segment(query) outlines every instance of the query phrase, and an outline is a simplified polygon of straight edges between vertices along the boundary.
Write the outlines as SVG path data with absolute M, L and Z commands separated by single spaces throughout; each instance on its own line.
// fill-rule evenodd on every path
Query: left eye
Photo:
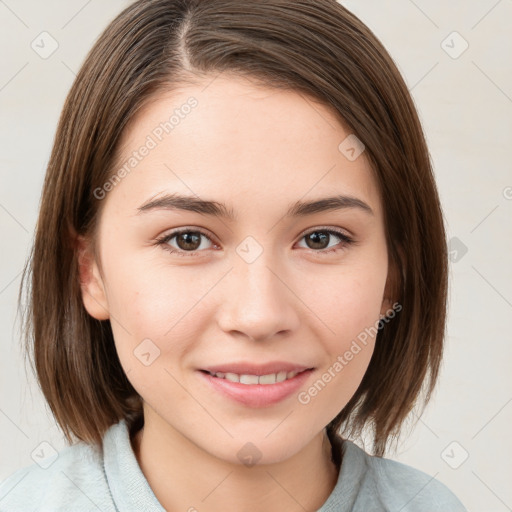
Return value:
M 173 232 L 157 240 L 157 245 L 162 245 L 164 249 L 174 254 L 181 256 L 195 256 L 197 251 L 202 248 L 201 236 L 211 242 L 211 238 L 207 234 L 199 230 L 187 229 Z M 302 235 L 301 240 L 305 239 L 309 249 L 322 254 L 336 252 L 353 243 L 353 240 L 345 234 L 339 231 L 330 229 L 317 229 Z M 332 235 L 342 241 L 332 246 L 328 245 L 324 247 L 325 243 L 331 240 Z M 178 248 L 169 243 L 175 239 Z
M 333 247 L 326 251 L 324 247 L 320 247 L 321 251 L 314 251 L 324 254 L 338 251 L 353 243 L 353 239 L 349 237 L 345 234 L 339 231 L 330 229 L 317 229 L 303 235 L 301 239 L 305 239 L 312 243 L 314 247 L 307 247 L 313 249 L 318 248 L 317 245 L 322 245 L 333 236 L 341 240 L 341 242 L 332 246 L 327 245 L 327 247 Z

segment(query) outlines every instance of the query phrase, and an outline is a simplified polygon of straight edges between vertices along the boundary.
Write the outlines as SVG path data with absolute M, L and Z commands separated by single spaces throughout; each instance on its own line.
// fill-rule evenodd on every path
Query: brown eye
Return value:
M 306 241 L 309 248 L 314 249 L 325 249 L 327 246 L 324 244 L 328 243 L 331 236 L 324 232 L 319 232 L 317 231 L 312 233 L 305 236 Z
M 158 240 L 157 241 L 158 245 L 162 245 L 164 249 L 172 253 L 182 256 L 194 256 L 196 252 L 202 251 L 205 247 L 201 248 L 202 242 L 202 238 L 204 238 L 211 242 L 211 240 L 203 231 L 187 229 L 171 233 Z M 169 243 L 174 240 L 175 246 Z
M 196 250 L 199 248 L 201 241 L 201 234 L 196 232 L 183 232 L 175 235 L 177 244 L 180 249 L 188 251 L 189 250 Z
M 302 237 L 306 242 L 307 248 L 314 250 L 315 252 L 326 253 L 336 252 L 354 241 L 352 239 L 343 233 L 336 230 L 324 229 L 317 229 L 306 234 Z M 342 241 L 333 245 L 329 245 L 333 237 Z

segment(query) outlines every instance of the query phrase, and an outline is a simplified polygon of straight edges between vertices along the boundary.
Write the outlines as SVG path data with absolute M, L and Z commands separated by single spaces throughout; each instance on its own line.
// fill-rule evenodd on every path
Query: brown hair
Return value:
M 411 96 L 394 62 L 373 33 L 360 20 L 334 0 L 138 0 L 128 7 L 110 23 L 89 53 L 72 86 L 61 115 L 45 179 L 33 248 L 23 273 L 19 299 L 29 272 L 31 286 L 23 321 L 26 354 L 33 347 L 33 360 L 40 387 L 69 443 L 73 435 L 84 442 L 99 443 L 106 429 L 124 417 L 131 426 L 142 424 L 142 401 L 122 370 L 115 348 L 110 322 L 96 320 L 87 313 L 82 302 L 77 260 L 76 235 L 95 235 L 102 202 L 92 193 L 114 174 L 120 136 L 136 113 L 161 90 L 173 90 L 198 78 L 224 71 L 259 81 L 263 86 L 292 90 L 324 103 L 338 116 L 340 123 L 365 144 L 365 155 L 371 164 L 383 204 L 390 270 L 394 280 L 394 297 L 404 308 L 396 318 L 379 329 L 372 359 L 356 394 L 326 428 L 332 442 L 340 443 L 342 431 L 359 435 L 368 425 L 373 429 L 373 453 L 383 456 L 389 439 L 397 436 L 425 384 L 427 404 L 436 383 L 442 355 L 445 324 L 447 285 L 447 252 L 442 212 L 424 136 Z

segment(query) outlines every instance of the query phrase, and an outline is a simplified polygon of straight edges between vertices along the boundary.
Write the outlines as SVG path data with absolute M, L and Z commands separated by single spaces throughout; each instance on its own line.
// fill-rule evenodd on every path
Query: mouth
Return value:
M 245 406 L 258 408 L 271 406 L 291 397 L 298 392 L 301 387 L 305 385 L 316 368 L 277 362 L 258 366 L 251 364 L 230 364 L 198 370 L 209 390 Z
M 230 382 L 248 385 L 255 385 L 259 384 L 264 385 L 271 385 L 295 378 L 298 374 L 313 369 L 311 368 L 300 371 L 297 370 L 293 371 L 282 371 L 275 373 L 270 373 L 262 375 L 248 374 L 239 374 L 231 372 L 212 372 L 205 370 L 200 370 L 218 379 L 224 379 Z

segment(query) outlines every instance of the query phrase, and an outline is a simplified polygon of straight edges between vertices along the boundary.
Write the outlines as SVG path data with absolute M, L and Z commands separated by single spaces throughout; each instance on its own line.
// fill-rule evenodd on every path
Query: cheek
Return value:
M 329 329 L 321 331 L 329 333 L 321 337 L 327 357 L 316 379 L 298 399 L 300 404 L 310 409 L 310 413 L 321 417 L 332 418 L 340 412 L 356 391 L 367 369 L 373 353 L 378 329 L 379 317 L 387 273 L 386 265 L 377 259 L 373 264 L 364 265 L 351 269 L 341 269 L 331 281 L 322 286 L 310 287 L 314 292 L 312 299 L 315 303 L 318 315 Z
M 158 333 L 162 335 L 174 326 L 201 297 L 200 278 L 191 272 L 185 272 L 181 269 L 163 266 L 161 262 L 153 263 L 150 258 L 134 257 L 130 258 L 125 256 L 118 264 L 112 266 L 107 270 L 109 277 L 108 288 L 109 294 L 108 301 L 112 315 L 122 319 L 127 330 L 131 332 L 146 335 Z
M 298 406 L 307 416 L 319 419 L 322 425 L 326 425 L 340 413 L 354 395 L 364 376 L 373 352 L 373 344 L 370 342 L 366 344 L 356 341 L 355 345 L 350 343 L 346 350 L 341 352 L 319 371 L 315 379 L 297 395 Z
M 109 269 L 109 305 L 111 316 L 111 324 L 118 353 L 124 368 L 132 368 L 134 361 L 137 367 L 140 362 L 136 358 L 143 354 L 150 353 L 149 359 L 155 358 L 155 363 L 160 360 L 167 360 L 169 364 L 183 357 L 187 352 L 192 351 L 198 339 L 197 332 L 201 327 L 201 302 L 208 288 L 204 278 L 191 270 L 162 268 L 157 265 L 150 265 L 146 263 L 132 264 L 125 258 L 124 262 Z
M 367 279 L 361 279 L 359 273 L 352 275 L 345 274 L 337 280 L 338 286 L 334 292 L 331 285 L 328 295 L 318 294 L 316 298 L 322 320 L 329 328 L 329 335 L 317 338 L 322 340 L 323 346 L 327 356 L 315 379 L 301 393 L 297 398 L 300 405 L 313 417 L 321 418 L 326 424 L 340 413 L 355 393 L 365 374 L 372 356 L 378 331 L 378 323 L 384 285 L 379 275 L 368 274 Z
M 311 307 L 327 327 L 330 333 L 331 347 L 330 353 L 335 349 L 337 353 L 341 350 L 362 332 L 378 323 L 383 296 L 386 274 L 386 268 L 381 265 L 374 265 L 373 267 L 342 269 L 336 274 L 331 273 L 330 280 L 315 284 L 311 283 L 307 296 L 309 297 L 313 306 Z

